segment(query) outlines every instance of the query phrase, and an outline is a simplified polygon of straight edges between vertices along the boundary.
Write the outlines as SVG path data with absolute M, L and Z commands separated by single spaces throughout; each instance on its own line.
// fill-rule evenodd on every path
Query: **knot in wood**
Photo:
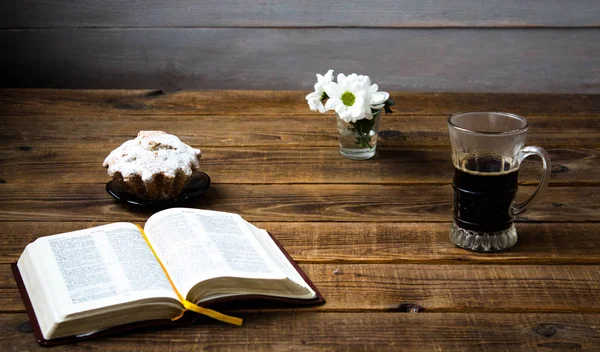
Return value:
M 404 304 L 400 304 L 397 308 L 397 311 L 401 312 L 416 313 L 424 311 L 423 307 L 419 305 L 410 303 L 402 303 Z
M 564 173 L 569 171 L 569 169 L 567 166 L 555 164 L 556 165 L 552 165 L 551 172 L 553 174 Z
M 151 92 L 145 95 L 148 97 L 154 97 L 164 95 L 164 94 L 163 90 L 158 90 L 156 91 Z
M 551 325 L 545 324 L 541 324 L 534 328 L 534 332 L 541 336 L 550 337 L 556 334 L 557 331 L 555 327 Z

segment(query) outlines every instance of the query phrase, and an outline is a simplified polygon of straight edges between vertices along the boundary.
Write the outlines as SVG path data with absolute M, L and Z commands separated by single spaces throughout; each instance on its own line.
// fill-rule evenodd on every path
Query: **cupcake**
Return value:
M 115 180 L 121 183 L 132 193 L 143 200 L 159 201 L 169 199 L 178 196 L 194 173 L 199 170 L 199 160 L 201 156 L 201 150 L 193 148 L 183 142 L 176 136 L 160 131 L 141 131 L 135 139 L 129 140 L 111 152 L 103 162 L 103 166 L 108 168 L 108 174 Z

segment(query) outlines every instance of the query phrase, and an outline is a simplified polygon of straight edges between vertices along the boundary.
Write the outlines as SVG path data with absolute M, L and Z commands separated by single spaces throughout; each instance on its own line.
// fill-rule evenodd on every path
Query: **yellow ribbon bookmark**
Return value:
M 189 310 L 194 312 L 208 316 L 212 318 L 220 321 L 238 326 L 242 325 L 243 320 L 239 318 L 230 316 L 223 314 L 211 309 L 201 307 L 193 303 L 186 300 L 179 292 L 175 286 L 171 278 L 164 265 L 158 256 L 155 250 L 149 241 L 142 227 L 136 224 L 142 235 L 147 244 L 158 261 L 172 287 L 174 290 L 178 298 L 183 305 L 184 309 L 178 316 L 171 319 L 172 321 L 176 321 L 184 315 L 185 311 Z

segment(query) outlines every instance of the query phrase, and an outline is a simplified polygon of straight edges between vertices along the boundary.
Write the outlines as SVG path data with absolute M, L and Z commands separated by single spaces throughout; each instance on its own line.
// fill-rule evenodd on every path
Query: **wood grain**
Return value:
M 562 224 L 558 226 L 552 224 L 524 223 L 518 224 L 519 241 L 511 250 L 491 255 L 469 252 L 453 246 L 448 238 L 449 223 L 378 223 L 270 222 L 254 222 L 259 226 L 266 229 L 279 240 L 296 261 L 303 263 L 472 263 L 508 264 L 512 263 L 545 264 L 600 264 L 599 224 Z M 26 245 L 41 236 L 68 232 L 100 225 L 105 222 L 3 222 L 3 245 L 0 249 L 0 263 L 10 263 L 16 261 Z
M 305 221 L 424 222 L 451 221 L 453 201 L 453 192 L 451 185 L 380 185 L 374 184 L 359 186 L 354 185 L 318 184 L 267 185 L 259 184 L 248 185 L 214 184 L 201 200 L 187 206 L 237 213 L 249 221 Z M 150 209 L 130 209 L 112 199 L 106 192 L 104 183 L 95 184 L 83 183 L 58 183 L 26 188 L 19 184 L 0 184 L 0 221 L 30 220 L 41 221 L 93 221 L 110 219 L 114 221 L 144 221 L 154 211 Z M 552 187 L 540 202 L 517 219 L 520 221 L 571 222 L 600 221 L 599 203 L 600 187 Z M 534 191 L 534 186 L 522 186 L 517 200 Z
M 284 247 L 296 261 L 303 264 L 318 263 L 383 263 L 432 264 L 591 264 L 600 265 L 600 223 L 564 223 L 559 225 L 548 223 L 518 223 L 517 228 L 519 237 L 516 245 L 510 250 L 492 254 L 485 254 L 467 251 L 454 246 L 448 238 L 450 223 L 431 223 L 423 222 L 415 223 L 385 222 L 370 223 L 358 222 L 266 222 L 254 221 L 256 225 L 269 231 Z M 16 261 L 23 251 L 26 245 L 39 237 L 84 229 L 109 223 L 105 221 L 79 222 L 66 221 L 62 222 L 30 221 L 7 221 L 0 223 L 3 241 L 0 250 L 0 263 L 11 263 Z
M 199 348 L 212 351 L 244 350 L 248 348 L 259 351 L 294 351 L 300 349 L 308 351 L 336 351 L 343 350 L 388 351 L 406 350 L 415 351 L 442 349 L 446 351 L 475 351 L 486 350 L 529 351 L 546 351 L 550 349 L 575 349 L 592 350 L 600 344 L 599 314 L 476 314 L 454 313 L 409 314 L 395 313 L 336 313 L 283 312 L 271 314 L 244 314 L 245 324 L 241 329 L 209 321 L 178 329 L 132 333 L 99 340 L 82 342 L 78 344 L 55 347 L 52 351 L 81 351 L 98 350 L 129 351 L 135 348 L 162 351 L 173 351 L 178 349 Z M 30 333 L 20 333 L 18 327 L 27 320 L 26 314 L 0 314 L 0 347 L 6 351 L 41 350 Z
M 317 148 L 282 148 L 278 147 L 230 148 L 202 148 L 201 170 L 210 175 L 213 183 L 246 183 L 259 184 L 302 183 L 363 183 L 367 178 L 374 184 L 448 184 L 452 182 L 453 168 L 449 149 L 428 148 L 396 149 L 384 141 L 380 145 L 375 159 L 360 163 L 345 159 L 339 155 L 337 147 Z M 101 166 L 104 159 L 118 143 L 90 141 L 82 147 L 69 139 L 50 144 L 37 142 L 20 143 L 22 147 L 0 148 L 0 178 L 6 183 L 18 183 L 25 184 L 34 182 L 38 184 L 79 181 L 92 183 L 105 182 L 110 179 L 105 169 Z M 568 186 L 579 185 L 600 186 L 600 149 L 548 149 L 552 162 L 551 186 Z M 537 185 L 540 178 L 541 162 L 531 157 L 523 163 L 519 171 L 519 183 L 526 185 Z M 23 150 L 22 145 L 32 149 Z M 34 166 L 37 172 L 30 172 Z
M 12 53 L 0 59 L 5 74 L 0 87 L 106 88 L 152 88 L 169 90 L 194 89 L 311 89 L 315 80 L 315 74 L 333 68 L 340 72 L 366 74 L 384 90 L 419 91 L 599 93 L 600 89 L 599 69 L 596 63 L 600 58 L 600 47 L 596 44 L 600 28 L 537 29 L 424 29 L 341 28 L 135 28 L 127 29 L 25 29 L 0 31 L 0 41 L 3 51 Z M 361 43 L 361 50 L 354 50 L 356 43 Z
M 239 0 L 199 2 L 188 0 L 167 3 L 157 0 L 147 0 L 143 2 L 116 2 L 105 0 L 93 1 L 89 0 L 73 3 L 62 0 L 21 0 L 18 6 L 7 3 L 0 6 L 0 28 L 136 27 L 329 27 L 333 26 L 358 27 L 534 27 L 542 26 L 563 27 L 599 26 L 600 13 L 594 0 L 583 0 L 566 4 L 558 0 L 546 1 L 542 4 L 536 1 L 506 1 L 494 0 L 483 3 L 476 0 L 453 0 L 449 1 L 433 0 L 404 0 L 400 1 L 382 0 L 349 4 L 341 1 L 314 2 L 303 0 L 264 1 L 254 6 Z
M 67 121 L 48 118 L 45 122 L 32 118 L 28 128 L 23 128 L 16 120 L 24 117 L 7 117 L 4 122 L 6 135 L 3 142 L 4 146 L 15 149 L 34 146 L 63 146 L 74 147 L 102 143 L 104 149 L 118 146 L 123 142 L 136 136 L 139 130 L 163 130 L 179 136 L 188 144 L 200 147 L 232 146 L 237 147 L 275 147 L 279 146 L 313 148 L 339 146 L 334 116 L 325 116 L 309 115 L 277 118 L 260 116 L 245 117 L 223 116 L 176 118 L 176 125 L 166 117 L 144 116 L 131 117 L 127 114 L 120 114 L 107 121 L 88 122 L 94 117 L 76 118 Z M 450 148 L 445 116 L 423 116 L 389 115 L 384 117 L 380 127 L 380 143 L 381 147 L 406 148 L 417 146 Z M 563 118 L 550 119 L 534 116 L 528 118 L 532 126 L 526 142 L 550 148 L 559 147 L 597 148 L 600 135 L 600 120 L 595 116 L 570 117 L 568 121 Z M 128 115 L 128 124 L 119 127 L 114 121 Z M 242 130 L 235 128 L 241 124 L 246 127 Z
M 303 264 L 303 269 L 327 300 L 327 304 L 309 309 L 326 312 L 377 311 L 397 311 L 409 304 L 417 305 L 426 312 L 543 312 L 600 313 L 600 266 L 522 265 L 417 265 L 395 264 L 364 264 Z M 3 312 L 24 312 L 24 307 L 13 280 L 9 265 L 0 265 L 0 278 L 3 284 L 0 302 Z M 535 300 L 528 301 L 533 296 Z
M 259 226 L 266 229 L 280 241 L 296 261 L 303 263 L 445 263 L 457 265 L 470 263 L 485 264 L 598 264 L 600 260 L 600 224 L 588 223 L 579 224 L 575 223 L 556 224 L 542 223 L 517 223 L 518 243 L 509 250 L 491 255 L 467 251 L 456 247 L 448 240 L 450 223 L 409 223 L 387 222 L 371 223 L 349 222 L 343 223 L 309 222 L 305 223 L 291 222 L 258 222 Z M 19 240 L 22 233 L 30 233 L 27 229 L 14 232 L 15 243 L 23 244 L 23 239 Z M 19 254 L 19 246 L 6 248 L 14 254 Z M 15 225 L 17 230 L 22 225 Z M 7 231 L 7 238 L 11 238 Z
M 303 92 L 184 92 L 155 96 L 150 92 L 109 91 L 3 90 L 0 95 L 2 122 L 2 146 L 14 150 L 64 147 L 70 149 L 86 146 L 108 152 L 125 140 L 133 138 L 138 131 L 162 129 L 178 135 L 187 143 L 200 148 L 229 146 L 242 147 L 337 147 L 338 141 L 333 114 L 322 115 L 308 111 Z M 527 117 L 531 126 L 527 143 L 541 145 L 547 148 L 566 147 L 597 147 L 600 136 L 600 109 L 600 95 L 579 96 L 575 95 L 447 94 L 419 94 L 393 93 L 398 103 L 393 114 L 385 116 L 381 124 L 380 147 L 385 148 L 409 148 L 421 146 L 450 148 L 445 114 L 452 112 L 445 106 L 453 106 L 453 110 L 501 110 L 517 112 Z M 554 115 L 546 113 L 541 107 L 547 107 Z M 26 127 L 21 123 L 24 118 L 28 121 Z
M 323 119 L 327 116 L 309 111 L 305 96 L 309 91 L 258 90 L 192 91 L 118 90 L 20 89 L 0 89 L 0 101 L 3 115 L 19 117 L 25 116 L 36 121 L 41 115 L 52 125 L 59 117 L 63 121 L 86 119 L 91 123 L 106 121 L 118 122 L 126 118 L 136 123 L 140 116 L 161 120 L 168 119 L 180 122 L 213 116 L 226 116 L 230 119 L 246 119 L 250 116 L 271 116 L 275 119 L 297 115 L 307 118 Z M 545 121 L 551 128 L 561 120 L 563 129 L 581 120 L 573 116 L 600 115 L 600 94 L 528 94 L 506 93 L 416 93 L 391 90 L 390 95 L 396 102 L 394 115 L 407 116 L 406 127 L 416 128 L 422 115 L 442 115 L 446 117 L 458 111 L 489 111 L 494 110 L 507 111 L 523 115 L 530 119 L 539 116 L 540 122 Z M 311 72 L 310 79 L 317 80 Z M 385 87 L 380 85 L 380 89 L 390 91 Z M 96 131 L 103 134 L 108 131 Z
M 99 164 L 108 152 L 143 129 L 166 129 L 204 151 L 203 168 L 213 179 L 213 185 L 203 199 L 187 206 L 238 213 L 276 237 L 306 272 L 327 299 L 327 305 L 305 309 L 236 310 L 246 321 L 240 330 L 207 320 L 188 328 L 131 333 L 59 348 L 55 350 L 246 350 L 476 350 L 538 351 L 575 349 L 594 350 L 600 343 L 600 258 L 599 178 L 600 95 L 478 94 L 394 93 L 398 104 L 394 114 L 386 116 L 378 156 L 370 161 L 354 162 L 339 157 L 333 117 L 308 112 L 303 92 L 247 91 L 162 93 L 149 91 L 0 90 L 0 342 L 0 351 L 39 350 L 31 334 L 20 332 L 19 327 L 28 320 L 7 263 L 15 262 L 27 244 L 39 237 L 120 221 L 143 223 L 156 209 L 131 208 L 115 202 L 103 189 L 108 176 Z M 506 110 L 526 116 L 532 124 L 527 144 L 539 144 L 549 149 L 554 163 L 552 183 L 543 199 L 517 220 L 519 240 L 513 248 L 497 253 L 475 253 L 454 247 L 447 238 L 453 207 L 446 117 L 455 110 Z M 520 200 L 535 189 L 538 162 L 526 162 L 521 172 Z M 110 34 L 119 37 L 124 31 L 116 30 Z M 284 37 L 291 34 L 269 29 Z M 68 50 L 68 44 L 52 53 Z

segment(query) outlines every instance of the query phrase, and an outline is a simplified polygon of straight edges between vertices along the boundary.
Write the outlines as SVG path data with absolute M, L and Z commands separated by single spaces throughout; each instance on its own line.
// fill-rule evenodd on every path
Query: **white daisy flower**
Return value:
M 368 115 L 372 118 L 370 112 L 367 115 L 365 105 L 370 103 L 365 99 L 369 96 L 363 79 L 359 79 L 359 75 L 353 74 L 346 76 L 340 73 L 337 78 L 337 82 L 330 82 L 323 87 L 325 92 L 329 97 L 325 105 L 325 109 L 330 110 L 335 110 L 342 120 L 349 122 L 355 122 L 366 117 Z
M 375 92 L 371 92 L 371 96 L 370 107 L 373 109 L 380 109 L 384 107 L 385 106 L 385 102 L 389 99 L 389 93 L 383 91 L 377 92 L 375 88 Z
M 365 118 L 369 120 L 373 118 L 371 110 L 378 110 L 384 107 L 385 103 L 389 99 L 389 94 L 386 92 L 378 92 L 378 84 L 371 84 L 370 76 L 362 75 L 358 75 L 357 79 L 366 91 L 365 104 L 364 108 L 365 110 Z
M 323 87 L 327 84 L 331 83 L 333 78 L 333 70 L 330 69 L 325 75 L 317 74 L 317 82 L 314 86 L 315 91 L 307 95 L 306 99 L 311 110 L 314 111 L 318 111 L 322 113 L 327 112 L 323 105 L 322 101 L 327 98 L 326 94 Z
M 389 94 L 386 92 L 378 92 L 378 84 L 371 84 L 371 80 L 368 76 L 364 76 L 360 75 L 362 76 L 358 76 L 359 80 L 365 87 L 367 91 L 368 99 L 368 107 L 375 110 L 382 109 L 389 97 Z

